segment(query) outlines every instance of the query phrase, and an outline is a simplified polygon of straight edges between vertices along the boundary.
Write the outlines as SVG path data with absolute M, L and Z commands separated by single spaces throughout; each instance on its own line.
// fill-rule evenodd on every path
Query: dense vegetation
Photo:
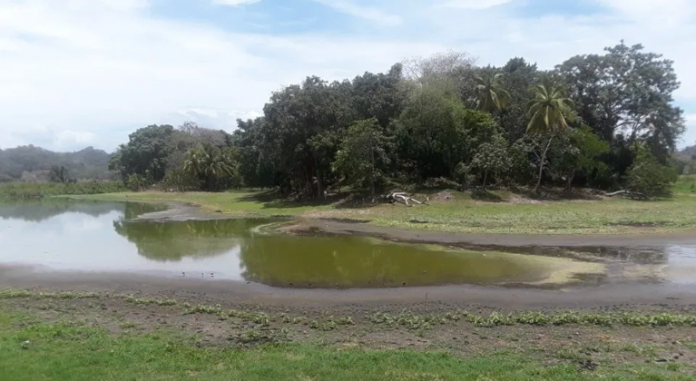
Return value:
M 674 164 L 676 168 L 677 173 L 685 176 L 692 175 L 696 175 L 696 145 L 685 148 L 679 152 L 674 156 Z
M 665 194 L 676 179 L 672 154 L 685 127 L 681 109 L 673 105 L 672 93 L 680 86 L 670 61 L 657 54 L 644 52 L 641 45 L 627 46 L 623 42 L 599 55 L 576 55 L 547 72 L 521 58 L 514 58 L 502 67 L 480 67 L 466 54 L 450 53 L 395 64 L 387 73 L 366 73 L 351 80 L 328 82 L 314 76 L 273 93 L 260 118 L 239 121 L 234 135 L 189 124 L 179 129 L 166 125 L 145 127 L 130 135 L 111 161 L 111 168 L 118 171 L 129 188 L 138 189 L 156 182 L 172 189 L 220 190 L 241 186 L 279 189 L 284 194 L 318 198 L 347 186 L 373 193 L 399 185 L 454 181 L 463 188 L 520 185 L 537 189 L 541 186 L 589 186 L 603 188 L 626 188 L 649 195 Z
M 60 153 L 29 145 L 4 150 L 0 150 L 0 182 L 24 181 L 29 182 L 51 181 L 67 183 L 71 180 L 86 179 L 90 180 L 109 179 L 112 175 L 108 170 L 110 155 L 106 152 L 89 147 L 76 152 Z

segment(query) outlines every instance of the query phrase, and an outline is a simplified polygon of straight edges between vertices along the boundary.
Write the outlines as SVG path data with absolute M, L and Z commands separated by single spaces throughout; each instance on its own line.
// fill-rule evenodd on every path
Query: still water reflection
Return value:
M 583 271 L 597 271 L 597 266 L 591 267 L 565 259 L 494 252 L 447 250 L 437 246 L 396 244 L 362 237 L 301 237 L 265 234 L 263 227 L 274 221 L 253 219 L 177 222 L 130 222 L 136 216 L 163 208 L 145 204 L 52 202 L 0 206 L 0 264 L 31 264 L 54 270 L 129 272 L 147 272 L 170 276 L 257 281 L 275 287 L 388 287 L 469 283 L 480 284 L 562 282 Z

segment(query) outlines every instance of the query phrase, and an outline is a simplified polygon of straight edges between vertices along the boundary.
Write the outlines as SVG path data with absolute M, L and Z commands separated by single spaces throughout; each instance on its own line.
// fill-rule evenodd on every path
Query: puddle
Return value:
M 603 264 L 583 262 L 566 258 L 506 253 L 501 250 L 469 250 L 447 249 L 438 245 L 399 244 L 366 237 L 314 237 L 266 234 L 263 227 L 277 220 L 248 219 L 174 222 L 136 222 L 130 220 L 144 213 L 162 210 L 162 207 L 139 204 L 58 202 L 0 206 L 0 264 L 30 264 L 53 270 L 101 272 L 141 272 L 190 278 L 240 280 L 252 281 L 278 287 L 313 288 L 360 288 L 424 286 L 447 284 L 497 284 L 522 285 L 563 284 L 591 274 L 598 275 L 606 271 Z

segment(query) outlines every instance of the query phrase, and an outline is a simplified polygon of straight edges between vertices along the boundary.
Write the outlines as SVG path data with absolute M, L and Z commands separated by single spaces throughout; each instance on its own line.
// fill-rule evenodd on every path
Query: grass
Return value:
M 262 345 L 251 348 L 232 345 L 225 347 L 210 347 L 195 345 L 195 338 L 167 331 L 158 331 L 150 333 L 125 333 L 114 335 L 103 329 L 69 322 L 45 323 L 20 314 L 2 311 L 0 317 L 0 381 L 25 381 L 50 380 L 54 381 L 129 380 L 258 380 L 361 380 L 453 380 L 506 381 L 549 380 L 579 381 L 601 379 L 617 381 L 630 380 L 691 380 L 690 376 L 676 373 L 675 365 L 635 364 L 614 367 L 603 366 L 594 371 L 583 370 L 573 357 L 550 364 L 529 353 L 497 352 L 462 358 L 445 352 L 431 351 L 382 350 L 298 344 Z M 250 333 L 244 337 L 249 340 L 256 339 L 256 333 Z
M 696 229 L 696 193 L 690 193 L 690 179 L 682 179 L 675 187 L 675 194 L 673 198 L 656 201 L 637 201 L 620 198 L 588 200 L 536 201 L 505 191 L 491 192 L 497 201 L 483 201 L 475 195 L 453 191 L 454 199 L 445 201 L 433 201 L 427 206 L 419 205 L 411 208 L 400 205 L 394 206 L 387 204 L 350 204 L 344 200 L 335 200 L 323 203 L 315 202 L 292 202 L 273 198 L 269 193 L 241 191 L 219 193 L 171 193 L 155 192 L 102 194 L 83 197 L 88 199 L 121 201 L 164 202 L 170 201 L 194 204 L 203 207 L 206 211 L 240 217 L 295 216 L 311 218 L 315 217 L 361 220 L 377 226 L 467 233 L 502 234 L 631 234 L 660 233 L 691 230 Z
M 38 200 L 48 197 L 60 195 L 79 195 L 118 192 L 126 190 L 122 182 L 108 181 L 91 181 L 68 184 L 54 183 L 0 183 L 0 202 L 8 202 Z

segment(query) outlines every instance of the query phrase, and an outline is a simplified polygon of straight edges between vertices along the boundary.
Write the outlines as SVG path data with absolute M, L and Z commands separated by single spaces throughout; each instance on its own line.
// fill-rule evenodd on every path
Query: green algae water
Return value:
M 450 284 L 525 284 L 566 283 L 579 273 L 601 272 L 601 265 L 578 262 L 567 259 L 495 252 L 453 250 L 434 245 L 399 244 L 370 238 L 350 236 L 297 236 L 269 233 L 269 226 L 279 221 L 259 219 L 238 219 L 205 221 L 159 222 L 132 221 L 136 216 L 163 208 L 150 205 L 126 203 L 88 203 L 60 202 L 8 205 L 0 205 L 0 265 L 30 265 L 41 271 L 147 273 L 156 276 L 171 276 L 210 280 L 230 280 L 256 282 L 276 287 L 301 288 L 371 288 L 427 286 Z

